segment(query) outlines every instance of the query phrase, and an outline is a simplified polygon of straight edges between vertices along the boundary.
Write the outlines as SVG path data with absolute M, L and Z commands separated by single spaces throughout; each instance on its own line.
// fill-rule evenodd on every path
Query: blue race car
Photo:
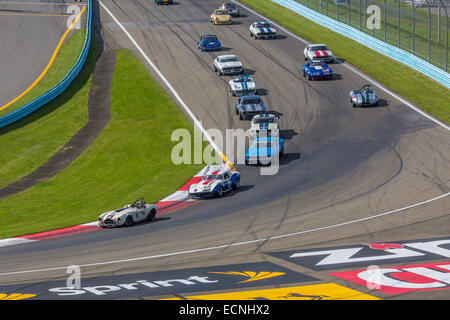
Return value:
M 303 76 L 308 78 L 308 80 L 324 79 L 328 79 L 331 80 L 333 76 L 333 73 L 331 69 L 325 62 L 313 60 L 306 63 L 302 68 Z
M 154 3 L 158 4 L 156 5 L 165 4 L 173 4 L 173 0 L 154 0 Z
M 256 115 L 266 112 L 266 107 L 263 101 L 260 96 L 254 95 L 246 95 L 238 98 L 236 102 L 236 113 L 239 117 L 240 120 L 248 119 L 252 119 Z
M 198 41 L 198 48 L 204 51 L 220 50 L 221 48 L 221 44 L 216 35 L 212 34 L 204 34 L 206 35 L 202 35 Z
M 284 139 L 277 137 L 272 137 L 258 137 L 254 139 L 250 142 L 250 146 L 245 155 L 245 165 L 255 164 L 270 165 L 274 157 L 279 156 L 283 156 L 284 152 Z

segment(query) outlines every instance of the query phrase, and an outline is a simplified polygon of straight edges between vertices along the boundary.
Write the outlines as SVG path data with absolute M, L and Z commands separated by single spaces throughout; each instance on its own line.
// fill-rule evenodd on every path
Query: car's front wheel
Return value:
M 221 186 L 220 186 L 216 193 L 217 198 L 218 197 L 222 197 L 223 195 L 223 190 Z
M 156 215 L 156 211 L 155 209 L 151 209 L 151 210 L 148 215 L 146 220 L 149 221 L 153 220 L 154 219 Z
M 125 221 L 125 224 L 124 225 L 128 227 L 133 225 L 134 223 L 134 221 L 131 215 L 127 216 L 127 217 Z

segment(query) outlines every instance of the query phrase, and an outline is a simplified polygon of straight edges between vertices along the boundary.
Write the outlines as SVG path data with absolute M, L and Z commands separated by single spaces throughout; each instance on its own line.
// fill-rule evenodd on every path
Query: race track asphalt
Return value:
M 62 0 L 38 2 L 33 3 L 29 1 L 4 2 L 0 3 L 0 40 L 1 44 L 0 49 L 0 73 L 0 109 L 27 89 L 36 80 L 46 67 L 61 37 L 67 29 L 67 7 L 66 2 Z M 85 15 L 83 15 L 81 23 L 85 22 Z
M 166 77 L 206 129 L 248 128 L 249 121 L 240 121 L 234 113 L 234 99 L 228 91 L 226 83 L 232 77 L 220 77 L 213 72 L 212 63 L 215 56 L 224 53 L 237 54 L 262 91 L 262 96 L 268 108 L 281 114 L 282 135 L 286 140 L 285 153 L 277 175 L 261 175 L 258 167 L 236 166 L 241 173 L 241 190 L 217 199 L 205 200 L 161 217 L 155 222 L 114 230 L 104 230 L 10 247 L 0 248 L 0 284 L 33 293 L 46 282 L 66 279 L 66 265 L 81 265 L 83 278 L 99 285 L 107 283 L 105 279 L 126 279 L 135 274 L 252 263 L 270 263 L 319 280 L 304 283 L 334 283 L 383 299 L 448 299 L 448 290 L 388 294 L 334 277 L 330 272 L 350 270 L 342 266 L 329 270 L 314 270 L 279 257 L 272 252 L 325 248 L 379 242 L 396 242 L 450 236 L 449 196 L 400 211 L 395 211 L 448 193 L 450 188 L 450 138 L 449 131 L 417 113 L 384 91 L 376 89 L 381 102 L 378 107 L 353 109 L 349 102 L 348 92 L 368 82 L 341 63 L 331 65 L 336 75 L 332 81 L 308 81 L 299 74 L 298 68 L 303 62 L 304 43 L 283 32 L 277 40 L 254 40 L 249 37 L 248 26 L 259 18 L 247 11 L 230 26 L 214 26 L 209 23 L 209 15 L 220 1 L 192 0 L 179 1 L 174 6 L 155 6 L 153 2 L 140 0 L 121 1 L 105 0 L 104 4 L 118 19 Z M 104 9 L 95 2 L 103 33 L 114 39 L 115 46 L 130 49 L 145 63 L 144 59 Z M 216 33 L 224 46 L 223 52 L 203 53 L 196 48 L 196 40 L 204 33 Z M 144 291 L 123 290 L 113 298 L 145 297 L 150 298 L 187 296 L 169 288 L 154 294 Z M 259 286 L 254 282 L 254 288 L 273 288 L 288 285 L 284 283 Z M 414 262 L 410 259 L 389 262 L 393 267 Z M 198 288 L 194 294 L 205 294 L 210 291 Z M 359 221 L 383 213 L 391 213 L 380 217 Z M 445 261 L 435 257 L 428 262 Z M 46 298 L 61 298 L 47 293 Z M 156 74 L 148 67 L 150 73 L 156 78 Z M 20 272 L 26 270 L 40 270 L 35 272 Z M 84 299 L 98 297 L 83 295 Z

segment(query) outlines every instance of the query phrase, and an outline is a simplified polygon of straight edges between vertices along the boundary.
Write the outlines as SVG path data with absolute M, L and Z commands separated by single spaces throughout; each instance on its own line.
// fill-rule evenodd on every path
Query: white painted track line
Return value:
M 450 195 L 450 192 L 445 194 L 438 196 L 428 200 L 398 209 L 363 218 L 353 220 L 337 224 L 317 228 L 286 234 L 253 240 L 233 243 L 216 246 L 202 248 L 161 254 L 157 255 L 137 257 L 133 258 L 100 262 L 87 264 L 79 264 L 78 267 L 87 267 L 134 262 L 144 260 L 154 259 L 180 255 L 196 253 L 240 246 L 262 242 L 264 242 L 306 234 L 349 225 L 390 215 L 427 204 L 444 198 Z M 0 276 L 4 276 L 18 274 L 32 273 L 61 270 L 66 270 L 67 266 L 62 267 L 58 267 L 38 269 L 19 271 L 0 273 Z

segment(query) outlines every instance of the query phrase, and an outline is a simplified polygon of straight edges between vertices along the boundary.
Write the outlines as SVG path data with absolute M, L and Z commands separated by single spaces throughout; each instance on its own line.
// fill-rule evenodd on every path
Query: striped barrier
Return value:
M 448 88 L 450 88 L 450 75 L 445 71 L 433 65 L 410 53 L 386 43 L 348 25 L 326 16 L 304 6 L 293 0 L 270 0 L 308 19 L 333 31 L 347 37 L 360 43 L 371 49 L 372 49 L 413 69 L 438 82 Z
M 61 82 L 51 89 L 23 106 L 1 117 L 0 118 L 0 128 L 7 126 L 25 117 L 51 101 L 65 91 L 79 73 L 83 67 L 89 51 L 91 39 L 92 8 L 92 0 L 89 0 L 87 5 L 88 9 L 86 27 L 87 31 L 83 48 L 77 61 Z

